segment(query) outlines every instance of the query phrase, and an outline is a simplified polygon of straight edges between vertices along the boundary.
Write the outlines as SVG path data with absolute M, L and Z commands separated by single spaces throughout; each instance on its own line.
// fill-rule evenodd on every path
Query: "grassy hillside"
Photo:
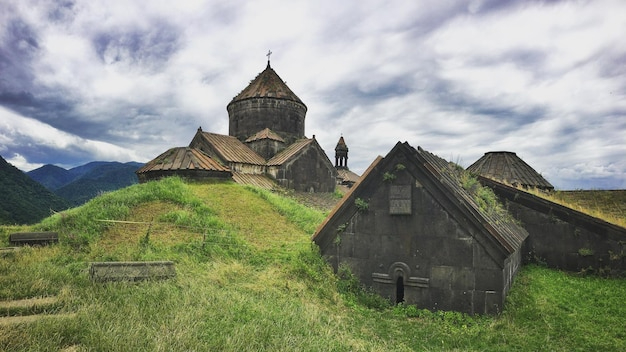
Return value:
M 626 190 L 580 190 L 578 191 L 558 191 L 554 193 L 553 197 L 562 203 L 580 211 L 587 212 L 595 216 L 601 217 L 607 221 L 615 223 L 626 228 Z
M 531 193 L 535 195 L 556 203 L 604 220 L 619 226 L 626 227 L 626 190 L 588 190 L 566 191 L 557 191 L 548 193 L 535 190 L 526 190 L 519 188 L 520 190 Z
M 40 314 L 40 318 L 12 324 L 0 322 L 0 350 L 185 351 L 189 350 L 252 351 L 318 351 L 537 350 L 625 350 L 626 305 L 626 281 L 575 276 L 534 266 L 524 268 L 516 280 L 503 313 L 498 317 L 473 317 L 451 312 L 430 312 L 402 306 L 392 307 L 376 296 L 362 290 L 348 272 L 343 272 L 339 281 L 310 242 L 310 235 L 326 214 L 275 194 L 230 183 L 186 184 L 176 178 L 133 186 L 100 196 L 80 207 L 46 219 L 33 228 L 60 231 L 62 244 L 49 247 L 29 248 L 7 254 L 0 260 L 0 301 L 53 296 L 54 300 L 44 307 L 0 309 L 6 315 Z M 176 263 L 177 279 L 167 281 L 97 284 L 88 281 L 88 262 L 105 260 L 171 260 Z M 7 234 L 17 229 L 0 227 L 0 245 L 6 245 Z

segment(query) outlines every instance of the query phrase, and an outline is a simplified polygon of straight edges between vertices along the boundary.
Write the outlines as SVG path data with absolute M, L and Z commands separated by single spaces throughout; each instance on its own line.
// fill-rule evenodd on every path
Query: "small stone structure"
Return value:
M 346 191 L 354 185 L 358 181 L 360 176 L 349 170 L 348 165 L 348 153 L 349 149 L 342 135 L 335 148 L 335 167 L 337 171 L 337 177 L 336 175 L 337 184 L 342 190 Z
M 378 158 L 344 197 L 316 232 L 313 239 L 323 254 L 336 270 L 341 266 L 347 266 L 364 285 L 395 302 L 404 302 L 433 310 L 452 310 L 474 314 L 495 314 L 502 310 L 506 295 L 521 264 L 522 244 L 529 234 L 514 222 L 495 214 L 484 211 L 467 191 L 463 189 L 455 175 L 459 171 L 457 167 L 420 148 L 415 149 L 406 143 L 399 143 L 383 158 Z
M 160 280 L 174 278 L 176 274 L 174 263 L 170 261 L 155 261 L 143 262 L 139 261 L 137 262 L 92 262 L 89 269 L 90 279 L 95 282 L 122 281 Z

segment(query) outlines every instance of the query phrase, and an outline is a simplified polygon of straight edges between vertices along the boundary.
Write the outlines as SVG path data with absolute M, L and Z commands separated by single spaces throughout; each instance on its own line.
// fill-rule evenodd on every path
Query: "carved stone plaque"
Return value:
M 408 215 L 412 214 L 411 189 L 411 185 L 391 185 L 389 195 L 389 213 L 392 215 Z

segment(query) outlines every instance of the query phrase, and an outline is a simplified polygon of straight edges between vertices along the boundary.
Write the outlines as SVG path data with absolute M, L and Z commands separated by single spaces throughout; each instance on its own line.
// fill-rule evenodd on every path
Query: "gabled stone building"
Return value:
M 343 265 L 348 266 L 364 285 L 395 302 L 404 302 L 433 310 L 454 310 L 471 314 L 480 313 L 493 314 L 501 311 L 508 291 L 521 263 L 522 244 L 529 234 L 514 222 L 499 215 L 482 209 L 475 200 L 461 185 L 456 175 L 457 167 L 420 148 L 415 149 L 406 143 L 398 143 L 385 157 L 376 159 L 318 229 L 313 238 L 323 254 L 336 270 Z

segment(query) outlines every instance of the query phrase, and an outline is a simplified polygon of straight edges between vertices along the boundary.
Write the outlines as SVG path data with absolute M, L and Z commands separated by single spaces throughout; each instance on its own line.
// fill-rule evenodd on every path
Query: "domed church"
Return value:
M 200 126 L 188 147 L 180 147 L 180 154 L 171 149 L 149 162 L 137 172 L 140 182 L 171 175 L 178 175 L 189 178 L 223 177 L 225 170 L 230 173 L 232 179 L 239 183 L 250 184 L 270 189 L 277 185 L 284 188 L 307 192 L 333 192 L 337 183 L 342 179 L 315 137 L 309 138 L 305 137 L 305 119 L 307 108 L 300 98 L 292 91 L 272 68 L 268 59 L 266 68 L 227 105 L 229 120 L 229 134 L 225 135 L 203 131 Z M 197 158 L 185 158 L 190 152 L 191 150 Z M 180 160 L 172 159 L 170 155 L 181 155 Z M 202 163 L 193 161 L 202 159 Z

